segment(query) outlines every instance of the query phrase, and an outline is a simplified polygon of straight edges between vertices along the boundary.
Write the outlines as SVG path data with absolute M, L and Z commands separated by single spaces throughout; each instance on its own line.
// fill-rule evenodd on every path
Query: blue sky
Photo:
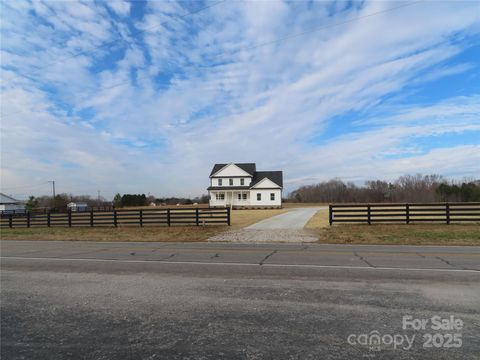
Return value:
M 259 169 L 284 171 L 287 192 L 300 185 L 338 177 L 359 183 L 374 178 L 390 180 L 407 173 L 437 173 L 453 179 L 480 177 L 480 6 L 478 2 L 316 1 L 166 1 L 137 2 L 122 1 L 18 1 L 2 2 L 1 47 L 2 96 L 1 109 L 1 191 L 22 198 L 29 194 L 39 195 L 49 193 L 48 180 L 56 180 L 58 192 L 96 195 L 98 189 L 107 198 L 116 193 L 149 193 L 159 196 L 194 196 L 205 193 L 210 169 L 217 162 L 256 162 Z

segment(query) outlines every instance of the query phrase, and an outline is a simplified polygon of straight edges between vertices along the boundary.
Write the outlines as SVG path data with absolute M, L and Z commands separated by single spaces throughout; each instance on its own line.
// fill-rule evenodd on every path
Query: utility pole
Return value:
M 52 191 L 53 195 L 52 204 L 54 208 L 55 206 L 55 181 L 54 180 L 50 181 L 47 181 L 52 183 Z
M 52 183 L 52 187 L 53 199 L 55 199 L 55 181 L 53 180 L 51 181 L 47 181 L 51 183 Z

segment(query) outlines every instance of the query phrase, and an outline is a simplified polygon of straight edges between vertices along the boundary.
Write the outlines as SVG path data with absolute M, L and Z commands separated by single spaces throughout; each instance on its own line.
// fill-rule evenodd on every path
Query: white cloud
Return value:
M 130 2 L 126 1 L 112 0 L 114 1 L 108 1 L 107 4 L 115 13 L 121 16 L 125 16 L 129 15 L 131 6 L 130 7 Z

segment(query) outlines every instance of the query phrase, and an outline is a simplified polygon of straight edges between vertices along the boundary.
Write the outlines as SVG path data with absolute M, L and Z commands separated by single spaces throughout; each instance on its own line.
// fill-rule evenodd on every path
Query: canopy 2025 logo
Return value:
M 354 347 L 358 345 L 366 347 L 371 351 L 380 351 L 384 349 L 403 350 L 409 351 L 414 345 L 418 334 L 415 333 L 411 334 L 403 333 L 408 331 L 423 332 L 421 339 L 423 348 L 458 348 L 462 346 L 462 336 L 461 331 L 464 325 L 462 320 L 453 316 L 446 318 L 436 315 L 429 318 L 414 318 L 410 315 L 404 315 L 402 319 L 402 333 L 390 333 L 382 334 L 377 330 L 373 330 L 368 333 L 354 334 L 350 334 L 347 338 L 347 342 Z

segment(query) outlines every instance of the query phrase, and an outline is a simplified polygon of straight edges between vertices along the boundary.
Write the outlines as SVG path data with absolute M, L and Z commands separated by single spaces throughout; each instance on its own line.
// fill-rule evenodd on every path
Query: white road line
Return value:
M 33 260 L 64 261 L 79 261 L 102 262 L 138 263 L 174 264 L 207 265 L 240 266 L 267 267 L 279 267 L 308 268 L 344 269 L 369 270 L 419 271 L 436 272 L 463 272 L 480 274 L 480 270 L 458 269 L 423 268 L 406 268 L 384 267 L 353 266 L 335 265 L 294 264 L 270 264 L 246 263 L 224 262 L 209 262 L 187 261 L 172 261 L 150 260 L 132 260 L 110 259 L 99 259 L 77 258 L 60 258 L 26 257 L 0 256 L 0 259 L 29 260 Z

